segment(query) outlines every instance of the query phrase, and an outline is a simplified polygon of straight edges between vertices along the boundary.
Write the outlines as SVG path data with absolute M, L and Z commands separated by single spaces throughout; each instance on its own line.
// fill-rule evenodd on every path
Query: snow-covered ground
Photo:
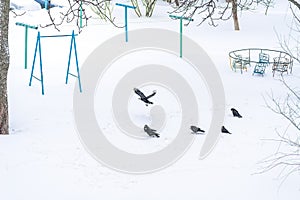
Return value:
M 193 144 L 183 157 L 166 169 L 155 173 L 140 175 L 125 174 L 111 170 L 98 162 L 86 151 L 77 134 L 73 113 L 73 98 L 75 79 L 71 77 L 69 85 L 64 85 L 70 42 L 70 38 L 52 38 L 42 39 L 43 66 L 45 83 L 45 95 L 41 96 L 40 83 L 34 80 L 32 87 L 28 86 L 37 31 L 29 29 L 28 69 L 24 69 L 24 27 L 15 26 L 15 22 L 22 22 L 36 24 L 47 21 L 45 10 L 27 12 L 24 16 L 10 19 L 10 43 L 11 65 L 9 71 L 9 102 L 11 135 L 0 137 L 0 199 L 18 200 L 29 199 L 33 200 L 98 199 L 223 199 L 245 200 L 262 199 L 280 199 L 298 200 L 300 196 L 299 173 L 295 173 L 283 182 L 278 169 L 258 175 L 261 169 L 260 161 L 276 152 L 279 143 L 264 140 L 277 138 L 276 131 L 284 132 L 288 124 L 284 119 L 267 108 L 264 99 L 270 91 L 279 96 L 285 96 L 287 91 L 278 80 L 279 74 L 272 78 L 271 68 L 267 69 L 265 77 L 252 76 L 253 67 L 246 73 L 234 72 L 230 69 L 228 53 L 233 50 L 254 47 L 260 48 L 281 49 L 275 31 L 287 34 L 289 22 L 288 5 L 282 3 L 270 11 L 266 17 L 262 12 L 244 13 L 240 16 L 241 31 L 235 33 L 231 20 L 221 23 L 215 28 L 205 25 L 198 27 L 195 22 L 184 28 L 184 34 L 198 43 L 208 54 L 215 64 L 222 79 L 226 97 L 226 110 L 224 125 L 234 134 L 230 135 L 221 135 L 215 148 L 209 156 L 202 160 L 197 159 L 206 135 L 198 135 Z M 121 148 L 138 153 L 156 151 L 168 145 L 173 136 L 161 134 L 161 138 L 157 140 L 153 139 L 128 144 L 125 136 L 119 137 L 110 112 L 100 111 L 110 109 L 98 103 L 95 107 L 98 119 L 104 119 L 99 122 L 110 141 Z M 93 19 L 90 23 L 76 39 L 80 66 L 94 49 L 110 38 L 124 31 L 113 26 Z M 164 4 L 159 3 L 152 19 L 136 18 L 133 12 L 129 12 L 129 31 L 144 28 L 158 28 L 179 31 L 179 22 L 168 18 Z M 151 51 L 134 53 L 115 62 L 115 66 L 121 65 L 126 70 L 133 66 L 129 63 L 148 64 L 155 60 L 175 68 L 184 64 L 176 57 Z M 202 92 L 203 85 L 195 85 L 196 95 L 200 103 L 200 126 L 206 130 L 210 127 L 211 104 Z M 129 103 L 129 111 L 138 126 L 149 122 L 149 113 L 143 113 L 144 105 L 139 107 L 138 102 L 133 99 Z M 284 75 L 286 81 L 294 86 L 299 85 L 300 68 L 296 62 L 292 74 Z M 69 34 L 74 27 L 65 24 L 59 34 L 53 27 L 40 30 L 42 35 Z M 121 75 L 112 68 L 109 77 L 103 80 L 112 84 Z M 230 107 L 235 107 L 244 115 L 242 119 L 232 118 Z M 101 100 L 101 94 L 107 91 L 105 99 L 111 93 L 109 86 L 102 86 L 103 90 L 96 94 L 94 99 Z M 175 98 L 166 93 L 160 103 L 163 104 Z M 122 23 L 122 9 L 115 7 L 121 14 L 117 16 L 118 23 Z M 167 108 L 175 114 L 175 118 L 180 116 L 177 109 Z M 172 123 L 166 123 L 165 130 L 173 130 Z M 83 92 L 85 96 L 85 83 L 83 82 Z M 184 73 L 189 73 L 187 69 Z
M 10 5 L 11 9 L 23 10 L 30 11 L 39 10 L 41 9 L 40 5 L 36 2 L 32 0 L 22 0 L 24 1 L 16 0 L 12 0 L 11 2 L 10 0 Z

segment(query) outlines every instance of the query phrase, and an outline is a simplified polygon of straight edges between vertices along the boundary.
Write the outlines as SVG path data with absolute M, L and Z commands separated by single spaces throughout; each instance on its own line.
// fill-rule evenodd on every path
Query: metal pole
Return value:
M 48 9 L 48 0 L 44 0 L 44 7 L 47 11 Z
M 182 17 L 180 20 L 180 58 L 182 58 L 182 28 L 183 30 L 182 25 Z
M 27 54 L 28 56 L 27 51 L 28 47 L 27 49 L 28 45 L 28 26 L 26 26 L 25 29 L 25 69 L 27 69 Z
M 28 50 L 27 51 L 28 47 L 28 28 L 34 29 L 38 29 L 38 27 L 37 26 L 33 26 L 26 24 L 18 22 L 16 22 L 17 27 L 18 26 L 22 26 L 25 27 L 25 37 L 24 46 L 25 50 L 24 55 L 25 55 L 24 62 L 25 62 L 24 64 L 24 68 L 27 69 L 27 63 L 28 57 L 27 59 L 28 52 L 27 54 Z
M 125 38 L 126 36 L 125 41 L 128 42 L 128 28 L 127 15 L 127 7 L 125 7 Z
M 180 58 L 182 58 L 183 50 L 182 51 L 183 47 L 183 41 L 182 36 L 183 38 L 182 34 L 183 36 L 183 20 L 193 21 L 193 19 L 191 18 L 181 16 L 169 15 L 170 18 L 179 19 L 180 21 Z
M 127 8 L 135 9 L 136 7 L 128 5 L 117 3 L 116 4 L 117 6 L 121 6 L 124 7 L 125 11 L 125 28 L 124 26 L 125 30 L 125 41 L 128 42 L 128 18 L 127 20 L 128 16 L 128 13 Z

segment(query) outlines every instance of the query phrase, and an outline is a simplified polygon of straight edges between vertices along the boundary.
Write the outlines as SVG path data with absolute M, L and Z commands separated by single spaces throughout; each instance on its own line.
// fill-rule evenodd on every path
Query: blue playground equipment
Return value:
M 41 7 L 41 8 L 49 10 L 48 9 L 55 7 L 61 7 L 63 6 L 56 5 L 51 3 L 51 0 L 35 0 L 35 2 L 39 3 Z
M 269 55 L 265 53 L 259 53 L 259 61 L 255 66 L 253 73 L 253 75 L 256 74 L 261 74 L 263 76 L 265 72 L 266 67 L 269 65 Z
M 128 5 L 117 3 L 115 4 L 118 6 L 124 7 L 125 11 L 125 41 L 128 42 L 128 24 L 127 20 L 128 22 L 127 17 L 128 19 L 127 10 L 128 8 L 135 9 L 136 7 Z
M 288 75 L 288 73 L 292 73 L 293 61 L 293 57 L 288 53 L 283 51 L 277 50 L 268 49 L 254 48 L 244 49 L 236 50 L 229 52 L 230 66 L 233 71 L 240 70 L 242 75 L 243 71 L 248 71 L 248 68 L 254 65 L 254 67 L 252 75 L 258 74 L 259 75 L 264 76 L 267 67 L 271 65 L 272 69 L 273 77 L 277 71 L 282 75 L 285 71 Z
M 16 22 L 17 27 L 18 26 L 22 26 L 25 27 L 25 43 L 24 48 L 25 46 L 25 50 L 24 53 L 25 51 L 24 60 L 25 60 L 24 63 L 24 68 L 27 69 L 27 57 L 28 53 L 27 55 L 28 50 L 27 52 L 28 48 L 28 28 L 37 30 L 39 28 L 36 26 L 29 25 L 24 23 Z
M 193 19 L 191 18 L 181 16 L 169 15 L 170 18 L 176 19 L 180 19 L 180 56 L 182 59 L 182 40 L 183 24 L 183 20 L 193 21 Z
M 38 32 L 34 56 L 31 73 L 30 78 L 29 87 L 30 85 L 31 87 L 33 78 L 41 82 L 42 94 L 43 96 L 44 94 L 44 79 L 43 70 L 42 57 L 41 38 L 46 38 L 65 37 L 71 37 L 71 41 L 69 55 L 68 64 L 67 68 L 66 79 L 65 83 L 67 84 L 68 82 L 69 75 L 76 77 L 78 80 L 80 93 L 82 91 L 79 68 L 78 64 L 78 60 L 76 44 L 75 36 L 78 36 L 74 32 L 73 30 L 71 35 L 54 35 L 42 36 L 41 37 L 40 32 Z M 72 51 L 74 50 L 75 57 L 76 63 L 77 75 L 70 73 L 70 66 Z M 38 54 L 39 54 L 40 66 L 40 76 L 39 78 L 33 75 L 35 67 L 35 63 L 37 55 Z
M 234 70 L 235 72 L 237 68 L 238 69 L 241 69 L 241 73 L 243 70 L 247 71 L 247 66 L 251 66 L 250 65 L 249 57 L 244 57 L 244 59 L 241 55 L 237 55 L 236 59 L 233 60 L 232 67 Z
M 80 19 L 80 25 L 79 23 L 80 27 L 81 29 L 83 26 L 83 18 L 82 20 L 83 15 L 82 17 L 83 13 L 82 0 L 80 3 L 80 11 L 79 15 Z

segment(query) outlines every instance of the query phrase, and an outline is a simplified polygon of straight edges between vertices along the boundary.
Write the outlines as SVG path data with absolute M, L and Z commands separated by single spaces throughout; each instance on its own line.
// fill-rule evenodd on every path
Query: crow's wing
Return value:
M 242 118 L 242 117 L 238 111 L 236 111 L 236 116 L 240 118 Z
M 236 110 L 235 109 L 234 115 L 240 118 L 242 117 L 238 111 Z
M 156 94 L 156 93 L 155 89 L 152 94 L 146 97 L 148 99 L 152 97 Z
M 198 127 L 194 126 L 190 126 L 190 128 L 195 134 L 198 130 Z
M 202 132 L 200 133 L 205 133 L 205 131 L 200 128 L 196 126 L 192 126 L 194 125 L 190 126 L 190 129 L 194 132 L 192 133 L 197 133 Z
M 160 135 L 156 133 L 153 135 L 156 136 L 158 139 L 160 136 Z
M 144 130 L 149 136 L 154 137 L 152 136 L 159 137 L 160 137 L 159 134 L 156 133 L 156 130 L 152 129 L 147 125 L 144 126 Z
M 223 125 L 221 131 L 222 133 L 226 133 L 231 134 Z
M 231 110 L 233 114 L 234 117 L 237 117 L 242 118 L 242 117 L 238 111 L 234 108 L 231 108 Z
M 150 134 L 149 132 L 149 136 L 154 137 L 160 138 L 159 137 L 161 136 L 159 134 L 151 132 Z
M 156 133 L 156 130 L 154 129 L 152 129 L 147 125 L 144 126 L 144 131 L 148 133 L 148 134 L 152 133 Z
M 141 97 L 139 98 L 143 98 L 142 99 L 147 97 L 139 90 L 140 89 L 134 88 L 134 92 L 138 95 Z
M 149 128 L 151 132 L 156 132 L 157 130 Z

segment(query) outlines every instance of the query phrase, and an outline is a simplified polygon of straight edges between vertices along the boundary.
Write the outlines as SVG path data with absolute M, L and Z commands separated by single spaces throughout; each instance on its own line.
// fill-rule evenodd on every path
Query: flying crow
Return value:
M 139 89 L 135 88 L 134 87 L 134 92 L 138 95 L 139 95 L 140 98 L 139 99 L 145 103 L 146 103 L 146 106 L 148 106 L 148 104 L 152 104 L 154 103 L 148 100 L 156 94 L 156 93 L 155 89 L 152 94 L 146 97 L 143 92 L 142 93 Z

